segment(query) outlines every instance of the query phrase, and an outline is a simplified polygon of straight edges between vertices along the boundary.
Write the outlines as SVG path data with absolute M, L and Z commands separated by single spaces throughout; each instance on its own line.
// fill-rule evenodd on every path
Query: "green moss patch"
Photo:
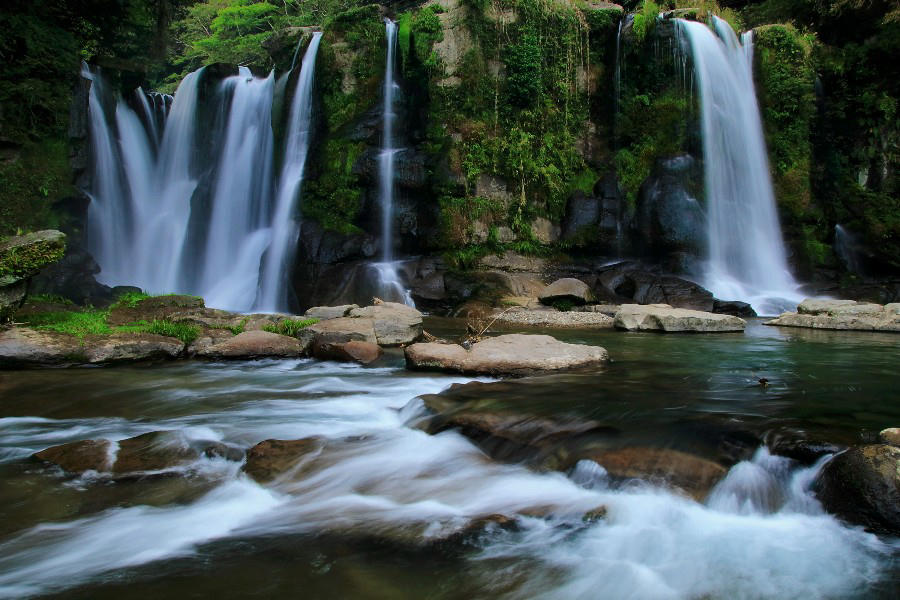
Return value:
M 263 326 L 263 330 L 272 333 L 294 337 L 296 337 L 299 332 L 309 326 L 319 322 L 319 319 L 315 318 L 309 318 L 311 319 L 295 320 L 286 319 L 276 324 Z

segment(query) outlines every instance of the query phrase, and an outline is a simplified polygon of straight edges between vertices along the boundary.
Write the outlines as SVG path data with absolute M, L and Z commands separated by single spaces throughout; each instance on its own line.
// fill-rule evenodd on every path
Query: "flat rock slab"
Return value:
M 466 349 L 459 345 L 432 343 L 420 343 L 409 346 L 405 351 L 407 366 L 412 369 L 446 371 L 470 374 L 524 376 L 539 373 L 586 367 L 597 367 L 607 362 L 609 357 L 607 351 L 601 347 L 560 342 L 551 336 L 537 335 L 509 334 L 483 340 Z
M 616 328 L 631 331 L 692 332 L 743 332 L 747 323 L 743 319 L 730 315 L 718 314 L 687 309 L 676 308 L 663 304 L 640 305 L 630 304 L 623 304 L 616 314 L 614 323 Z
M 514 310 L 502 314 L 497 317 L 497 323 L 546 328 L 579 328 L 602 329 L 611 329 L 615 326 L 613 318 L 600 312 L 564 312 L 549 310 Z
M 374 325 L 374 319 L 368 318 L 362 318 L 340 317 L 321 321 L 306 328 L 314 337 L 314 344 L 337 344 L 352 341 L 360 341 L 372 343 L 377 343 Z
M 798 312 L 787 312 L 764 324 L 772 326 L 797 327 L 819 329 L 890 332 L 900 332 L 900 302 L 884 305 L 857 302 L 850 300 L 834 300 L 806 299 L 798 307 Z
M 352 318 L 372 319 L 377 343 L 382 346 L 398 346 L 411 343 L 421 338 L 422 334 L 422 313 L 414 308 L 400 303 L 385 302 L 371 306 L 352 309 L 349 314 Z
M 322 320 L 337 318 L 348 316 L 351 310 L 359 308 L 359 306 L 355 304 L 348 304 L 350 305 L 330 306 L 319 306 L 310 308 L 306 311 L 304 316 L 307 318 L 316 318 Z
M 298 357 L 303 353 L 304 349 L 300 341 L 292 337 L 264 331 L 258 330 L 244 332 L 215 344 L 197 349 L 197 357 L 216 359 L 244 359 L 267 358 Z
M 150 360 L 171 360 L 179 357 L 185 349 L 185 344 L 176 338 L 153 334 L 143 333 L 135 334 L 124 333 L 107 336 L 92 338 L 86 338 L 83 353 L 88 363 L 95 364 L 126 362 L 134 362 Z
M 184 350 L 184 344 L 176 338 L 144 333 L 124 333 L 105 336 L 88 336 L 81 340 L 73 336 L 55 332 L 17 327 L 0 331 L 0 367 L 19 367 L 82 364 L 101 364 L 173 359 L 179 357 Z

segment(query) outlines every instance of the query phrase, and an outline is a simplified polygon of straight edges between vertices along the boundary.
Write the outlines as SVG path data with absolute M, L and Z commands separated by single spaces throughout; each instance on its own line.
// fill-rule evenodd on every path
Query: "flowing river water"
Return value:
M 896 401 L 900 352 L 896 335 L 769 329 L 754 321 L 745 334 L 683 335 L 565 332 L 559 338 L 604 345 L 614 361 L 602 371 L 553 375 L 454 388 L 445 397 L 487 409 L 603 423 L 614 446 L 640 444 L 692 452 L 731 466 L 727 476 L 702 503 L 650 484 L 610 481 L 601 466 L 584 460 L 566 472 L 542 471 L 517 462 L 497 462 L 455 430 L 432 435 L 410 426 L 425 416 L 422 397 L 472 378 L 405 371 L 399 352 L 370 367 L 304 360 L 221 363 L 188 362 L 139 367 L 0 372 L 0 597 L 104 598 L 268 598 L 299 595 L 315 598 L 894 598 L 898 585 L 900 543 L 842 523 L 822 511 L 809 489 L 824 459 L 803 464 L 774 453 L 780 441 L 797 438 L 853 444 L 884 427 L 900 425 L 900 405 Z M 265 439 L 326 438 L 324 449 L 291 478 L 265 488 L 241 473 L 239 463 L 207 457 L 166 476 L 114 481 L 100 474 L 73 477 L 29 459 L 30 454 L 53 445 L 84 439 L 122 439 L 158 430 L 176 430 L 185 440 L 213 440 L 245 449 Z M 517 519 L 515 528 L 488 526 L 458 542 L 437 542 L 475 520 L 496 513 Z M 460 322 L 432 320 L 425 327 L 437 334 L 458 332 Z M 606 517 L 585 521 L 583 514 L 604 505 Z

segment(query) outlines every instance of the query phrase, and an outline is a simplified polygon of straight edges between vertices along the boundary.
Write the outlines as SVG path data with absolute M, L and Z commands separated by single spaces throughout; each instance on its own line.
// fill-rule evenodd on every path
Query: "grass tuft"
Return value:
M 296 320 L 285 320 L 273 325 L 267 325 L 263 327 L 263 330 L 268 332 L 295 337 L 302 329 L 319 322 L 319 319 L 311 318 L 312 319 Z

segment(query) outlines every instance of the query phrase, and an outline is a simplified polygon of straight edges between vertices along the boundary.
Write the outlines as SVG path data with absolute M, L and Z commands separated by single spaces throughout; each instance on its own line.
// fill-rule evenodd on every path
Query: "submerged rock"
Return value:
M 251 448 L 247 453 L 246 462 L 242 470 L 259 483 L 268 483 L 296 468 L 304 457 L 313 453 L 317 453 L 324 445 L 324 441 L 316 436 L 297 440 L 279 440 L 271 439 L 260 442 Z
M 883 443 L 852 448 L 836 456 L 823 469 L 815 486 L 817 496 L 825 509 L 850 522 L 860 524 L 873 531 L 895 535 L 900 534 L 900 448 Z
M 468 349 L 458 345 L 433 343 L 420 343 L 409 346 L 405 351 L 407 366 L 414 369 L 446 371 L 474 374 L 524 376 L 537 373 L 584 367 L 597 367 L 608 361 L 608 352 L 601 347 L 561 342 L 550 336 L 536 335 L 511 334 L 486 339 L 474 344 Z
M 742 332 L 747 324 L 744 320 L 734 316 L 677 308 L 662 304 L 646 305 L 625 304 L 621 306 L 615 317 L 615 328 L 631 331 L 695 332 Z
M 589 286 L 581 280 L 573 278 L 564 278 L 555 281 L 546 287 L 538 296 L 539 300 L 544 304 L 549 305 L 563 301 L 581 305 L 594 302 L 595 298 Z
M 900 302 L 884 305 L 846 300 L 830 300 L 806 299 L 798 307 L 797 312 L 786 312 L 764 324 L 774 326 L 798 327 L 819 329 L 900 332 Z
M 197 357 L 216 359 L 246 359 L 280 357 L 288 358 L 301 356 L 306 349 L 297 338 L 264 331 L 257 330 L 244 332 L 207 347 L 201 347 L 197 349 Z
M 397 346 L 411 343 L 421 338 L 422 334 L 422 313 L 412 307 L 397 303 L 389 302 L 384 302 L 372 306 L 352 309 L 349 313 L 350 317 L 372 320 L 377 343 L 382 346 Z

